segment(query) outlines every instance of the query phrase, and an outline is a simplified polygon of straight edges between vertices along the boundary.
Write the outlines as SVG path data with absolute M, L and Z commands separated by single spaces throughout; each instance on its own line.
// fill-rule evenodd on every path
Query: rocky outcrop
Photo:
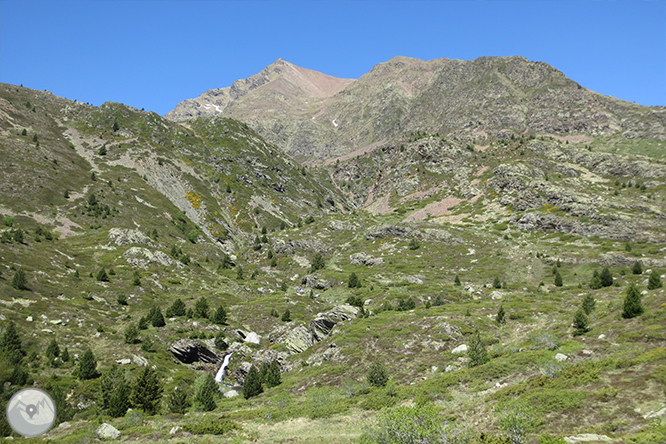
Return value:
M 146 248 L 140 247 L 132 247 L 123 254 L 123 256 L 129 264 L 137 267 L 148 268 L 151 263 L 160 264 L 166 266 L 175 266 L 178 268 L 183 268 L 184 266 L 180 261 L 175 260 L 159 250 L 155 251 L 152 251 Z
M 150 246 L 151 248 L 155 248 L 155 246 L 149 237 L 148 237 L 138 230 L 125 229 L 119 228 L 111 228 L 109 231 L 109 238 L 117 245 L 121 246 L 125 246 L 133 244 L 141 244 Z
M 365 253 L 361 253 L 357 253 L 350 255 L 350 263 L 354 265 L 362 265 L 371 266 L 380 265 L 384 263 L 384 258 L 377 258 Z
M 220 360 L 218 356 L 203 345 L 190 339 L 182 339 L 173 343 L 168 349 L 178 360 L 184 363 L 189 364 L 196 362 L 211 363 L 216 363 Z
M 326 280 L 319 277 L 315 275 L 306 275 L 301 279 L 301 284 L 308 288 L 318 289 L 321 290 L 325 290 L 331 287 L 331 284 Z
M 309 251 L 324 254 L 330 253 L 331 249 L 318 240 L 314 239 L 308 240 L 291 240 L 287 241 L 281 240 L 277 240 L 273 246 L 274 252 L 280 254 L 292 254 L 298 250 Z
M 283 339 L 283 343 L 289 350 L 293 354 L 301 353 L 306 350 L 317 342 L 317 340 L 313 332 L 308 328 L 304 326 L 299 326 L 294 329 Z

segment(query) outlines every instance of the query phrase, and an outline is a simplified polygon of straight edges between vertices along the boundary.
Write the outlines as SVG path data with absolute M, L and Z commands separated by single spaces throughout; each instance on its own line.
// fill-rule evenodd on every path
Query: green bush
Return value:
M 376 387 L 385 387 L 389 379 L 388 372 L 382 364 L 378 362 L 373 362 L 370 367 L 366 376 L 368 383 Z
M 622 317 L 627 319 L 642 315 L 644 311 L 641 301 L 641 296 L 636 286 L 632 283 L 627 289 L 626 295 L 624 300 L 623 307 Z
M 200 435 L 206 434 L 211 435 L 222 435 L 233 430 L 239 430 L 242 428 L 234 422 L 222 417 L 206 419 L 196 423 L 183 425 L 183 430 L 189 433 Z

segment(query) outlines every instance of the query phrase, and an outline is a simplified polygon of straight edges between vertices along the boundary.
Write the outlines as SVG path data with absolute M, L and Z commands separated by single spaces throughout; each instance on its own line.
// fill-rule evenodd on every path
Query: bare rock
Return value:
M 163 252 L 158 250 L 154 251 L 141 247 L 132 247 L 123 254 L 123 256 L 130 265 L 146 268 L 152 263 L 157 263 L 166 266 L 175 266 L 178 268 L 184 268 L 184 265 L 179 261 L 173 259 Z
M 258 334 L 254 332 L 250 332 L 245 338 L 245 342 L 251 343 L 254 344 L 258 344 L 262 341 L 261 340 Z
M 453 354 L 458 354 L 467 353 L 468 347 L 466 344 L 461 344 L 453 349 L 451 352 Z
M 173 343 L 168 349 L 178 360 L 184 363 L 189 364 L 195 362 L 216 363 L 220 360 L 217 355 L 201 344 L 190 339 L 182 339 Z
M 325 290 L 331 287 L 331 284 L 327 281 L 314 275 L 307 275 L 302 278 L 301 283 L 303 286 L 310 288 L 322 290 Z
M 384 263 L 384 259 L 380 257 L 381 258 L 377 258 L 362 252 L 361 253 L 357 253 L 350 255 L 350 263 L 354 265 L 362 265 L 371 266 L 380 265 Z
M 155 246 L 149 237 L 148 237 L 138 230 L 115 228 L 111 228 L 109 231 L 109 238 L 117 245 L 121 246 L 125 246 L 133 244 L 140 244 L 147 245 L 155 249 Z
M 121 435 L 120 431 L 111 425 L 107 423 L 103 423 L 101 426 L 96 429 L 95 434 L 98 438 L 103 439 L 118 439 Z

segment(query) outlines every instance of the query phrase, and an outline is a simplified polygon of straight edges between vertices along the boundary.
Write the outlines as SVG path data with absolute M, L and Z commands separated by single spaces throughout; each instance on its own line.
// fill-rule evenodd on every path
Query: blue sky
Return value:
M 376 65 L 398 55 L 427 59 L 446 57 L 467 60 L 483 56 L 521 55 L 531 60 L 547 62 L 581 85 L 604 94 L 645 105 L 666 106 L 666 0 L 490 1 L 186 1 L 60 1 L 0 0 L 0 82 L 19 84 L 96 105 L 111 100 L 163 114 L 185 99 L 195 97 L 209 89 L 230 86 L 234 80 L 251 76 L 278 58 L 337 77 L 358 78 Z

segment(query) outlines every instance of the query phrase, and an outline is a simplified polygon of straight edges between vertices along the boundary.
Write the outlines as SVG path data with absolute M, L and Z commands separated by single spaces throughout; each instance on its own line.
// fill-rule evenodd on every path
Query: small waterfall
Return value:
M 218 383 L 222 383 L 224 376 L 225 371 L 229 364 L 231 356 L 234 353 L 232 352 L 225 356 L 222 364 L 215 377 L 215 381 Z

